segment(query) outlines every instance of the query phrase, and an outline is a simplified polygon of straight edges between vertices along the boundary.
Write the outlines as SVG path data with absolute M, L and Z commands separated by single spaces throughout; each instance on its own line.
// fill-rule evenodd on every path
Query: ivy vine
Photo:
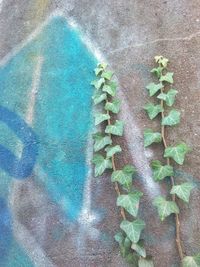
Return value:
M 123 136 L 124 124 L 121 120 L 116 120 L 112 117 L 120 112 L 120 100 L 116 98 L 117 84 L 112 79 L 114 72 L 107 70 L 107 64 L 102 63 L 97 65 L 95 72 L 97 79 L 91 83 L 95 88 L 95 92 L 93 98 L 94 105 L 100 104 L 103 111 L 95 113 L 95 126 L 99 127 L 100 123 L 101 125 L 100 129 L 105 129 L 99 132 L 98 132 L 93 135 L 94 143 L 94 151 L 95 153 L 92 161 L 95 166 L 95 176 L 100 176 L 108 169 L 112 169 L 111 180 L 114 184 L 114 187 L 117 194 L 117 198 L 116 205 L 120 208 L 121 218 L 122 220 L 120 224 L 121 231 L 115 234 L 115 240 L 118 242 L 121 254 L 127 262 L 133 264 L 133 266 L 145 267 L 153 267 L 153 263 L 150 257 L 146 256 L 146 251 L 143 244 L 144 243 L 141 239 L 141 233 L 145 227 L 145 222 L 138 217 L 138 212 L 140 200 L 143 194 L 143 193 L 137 190 L 133 186 L 133 178 L 136 173 L 135 167 L 129 164 L 125 165 L 122 169 L 117 169 L 115 158 L 116 153 L 122 153 L 122 148 L 117 144 L 113 144 L 113 136 Z
M 186 256 L 183 249 L 182 241 L 180 235 L 180 221 L 179 216 L 180 210 L 178 206 L 177 199 L 187 203 L 189 202 L 191 192 L 194 188 L 194 184 L 189 182 L 184 182 L 180 184 L 176 184 L 174 177 L 174 168 L 171 162 L 171 160 L 175 161 L 178 165 L 183 165 L 186 155 L 190 150 L 186 143 L 180 142 L 175 145 L 168 145 L 166 138 L 166 127 L 174 126 L 180 123 L 180 112 L 172 107 L 175 101 L 176 96 L 178 92 L 177 90 L 173 88 L 173 72 L 168 72 L 167 69 L 169 61 L 168 59 L 162 56 L 156 56 L 155 59 L 157 66 L 151 70 L 158 80 L 157 84 L 153 82 L 145 86 L 149 93 L 150 97 L 156 97 L 157 103 L 147 103 L 144 108 L 152 121 L 159 114 L 161 114 L 161 128 L 158 133 L 151 129 L 145 129 L 144 134 L 144 146 L 147 147 L 154 143 L 163 143 L 164 149 L 163 157 L 167 160 L 165 163 L 155 160 L 151 162 L 151 166 L 154 180 L 157 182 L 170 178 L 171 182 L 171 189 L 169 193 L 171 197 L 159 196 L 154 199 L 153 204 L 157 209 L 159 216 L 162 221 L 171 214 L 175 214 L 176 236 L 176 243 L 181 262 L 184 267 L 195 267 L 200 266 L 200 254 L 193 256 Z

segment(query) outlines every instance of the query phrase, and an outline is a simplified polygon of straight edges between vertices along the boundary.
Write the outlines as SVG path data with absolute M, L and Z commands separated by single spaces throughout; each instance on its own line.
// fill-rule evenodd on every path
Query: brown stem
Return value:
M 118 183 L 116 181 L 115 184 L 115 190 L 118 196 L 122 195 L 121 194 Z M 112 166 L 114 171 L 118 170 L 116 168 L 116 166 L 114 154 L 111 159 L 112 161 Z M 125 211 L 123 207 L 121 207 L 120 212 L 121 210 L 121 215 L 123 219 L 123 220 L 127 220 L 126 219 Z M 110 124 L 111 126 L 111 120 L 109 119 L 107 121 L 109 126 Z M 107 109 L 107 114 L 110 115 L 109 111 Z M 108 135 L 111 137 L 111 134 Z M 108 102 L 108 100 L 105 101 Z
M 181 261 L 184 257 L 183 248 L 182 249 L 182 244 L 180 236 L 180 224 L 179 215 L 177 214 L 175 214 L 176 232 L 176 242 L 179 254 Z M 163 124 L 161 127 L 161 133 L 163 142 L 165 149 L 168 147 L 165 135 L 165 127 Z M 164 102 L 165 101 L 161 100 L 161 106 L 163 110 L 161 113 L 162 119 L 165 117 L 164 114 Z M 172 175 L 170 178 L 172 186 L 176 185 L 175 184 L 174 178 Z M 172 199 L 175 203 L 176 201 L 176 197 L 174 193 L 172 196 Z M 167 165 L 170 165 L 170 160 L 171 159 L 167 158 Z M 161 88 L 161 93 L 163 93 L 163 88 Z

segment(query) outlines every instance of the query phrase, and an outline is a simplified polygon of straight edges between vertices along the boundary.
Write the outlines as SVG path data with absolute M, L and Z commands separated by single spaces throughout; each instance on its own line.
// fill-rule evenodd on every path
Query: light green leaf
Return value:
M 108 93 L 109 94 L 113 97 L 116 95 L 117 85 L 115 82 L 110 82 L 106 84 L 105 84 L 102 89 L 103 91 Z
M 168 59 L 162 56 L 155 56 L 155 59 L 156 63 L 162 64 L 161 65 L 165 68 L 166 68 L 169 61 Z
M 146 88 L 149 92 L 150 96 L 152 96 L 156 94 L 162 87 L 163 89 L 163 84 L 161 83 L 157 84 L 153 83 L 150 83 L 150 84 L 146 86 Z
M 184 257 L 183 262 L 182 260 L 183 266 L 184 267 L 200 267 L 200 254 L 195 255 L 197 256 L 188 256 Z
M 116 114 L 118 113 L 120 109 L 120 105 L 121 101 L 118 99 L 113 99 L 113 101 L 111 102 L 107 102 L 105 106 L 105 110 L 108 110 Z
M 131 248 L 137 252 L 140 256 L 145 258 L 146 256 L 146 251 L 144 247 L 144 246 L 143 242 L 144 243 L 141 239 L 138 243 L 132 243 L 132 244 Z
M 104 71 L 106 69 L 108 64 L 106 63 L 100 63 L 99 62 L 98 67 L 103 69 Z
M 108 169 L 112 169 L 112 163 L 110 159 L 105 158 L 101 155 L 99 154 L 95 154 L 92 161 L 95 165 L 95 177 L 102 175 L 105 170 Z
M 97 89 L 97 90 L 101 88 L 101 86 L 105 83 L 105 79 L 104 78 L 100 78 L 100 79 L 92 81 L 91 84 L 92 85 Z
M 162 165 L 160 161 L 156 160 L 155 160 L 153 161 L 152 161 L 151 165 L 153 173 L 153 177 L 155 181 L 159 181 L 164 179 L 165 177 L 169 177 L 174 175 L 173 168 L 172 166 L 168 165 Z
M 98 90 L 98 93 L 97 91 L 93 97 L 92 96 L 95 105 L 98 104 L 107 99 L 107 95 L 105 93 L 101 94 Z
M 114 73 L 111 71 L 106 71 L 107 72 L 103 72 L 101 75 L 101 77 L 107 80 L 110 80 L 112 77 Z
M 122 150 L 120 146 L 118 145 L 114 146 L 109 146 L 105 148 L 105 150 L 107 153 L 107 158 L 110 158 L 117 153 L 120 153 Z
M 110 119 L 110 115 L 108 114 L 107 114 L 98 113 L 94 115 L 95 117 L 95 125 L 97 125 L 103 122 L 104 121 L 109 120 Z
M 96 152 L 100 150 L 106 146 L 112 144 L 112 140 L 110 136 L 106 135 L 108 136 L 102 135 L 101 133 L 97 133 L 93 135 L 93 139 L 95 140 L 94 147 L 94 151 Z
M 123 232 L 117 232 L 119 233 L 115 234 L 114 238 L 116 239 L 114 240 L 120 244 L 118 245 L 122 245 L 124 242 L 125 238 L 123 234 L 121 233 Z
M 164 100 L 168 106 L 172 106 L 173 105 L 175 100 L 175 96 L 177 95 L 178 91 L 174 89 L 170 89 L 167 93 L 162 93 L 157 96 L 157 98 Z
M 120 228 L 126 233 L 128 237 L 133 243 L 137 243 L 138 242 L 140 238 L 141 232 L 145 227 L 145 224 L 143 220 L 137 219 L 132 222 L 131 222 L 127 220 L 123 220 L 120 225 Z
M 180 117 L 181 113 L 178 111 L 174 109 L 172 110 L 171 110 L 169 114 L 167 115 L 169 116 L 164 117 L 162 120 L 162 125 L 166 125 L 171 126 L 178 124 L 180 121 Z
M 152 144 L 153 143 L 158 143 L 162 141 L 162 137 L 160 133 L 156 132 L 154 132 L 150 129 L 145 129 L 144 132 L 144 146 L 146 147 Z
M 133 216 L 136 217 L 138 212 L 140 199 L 144 193 L 137 191 L 136 192 L 118 196 L 117 201 L 117 206 L 121 206 L 122 207 L 127 211 Z
M 94 70 L 95 72 L 96 77 L 97 76 L 103 72 L 103 69 L 99 67 L 97 68 L 95 68 Z
M 170 193 L 172 194 L 176 194 L 179 198 L 188 203 L 189 202 L 190 194 L 191 190 L 195 188 L 194 184 L 189 182 L 184 182 L 186 183 L 183 183 L 179 185 L 174 185 L 172 188 Z
M 159 196 L 155 198 L 153 202 L 153 205 L 157 207 L 158 213 L 161 220 L 162 221 L 168 216 L 174 213 L 178 214 L 179 213 L 179 209 L 177 205 L 174 201 L 167 201 L 164 197 L 160 196 Z
M 122 121 L 116 120 L 115 124 L 113 125 L 107 125 L 106 129 L 105 130 L 106 133 L 115 135 L 120 136 L 124 135 L 123 134 L 123 126 L 124 128 L 123 124 L 124 125 Z
M 114 182 L 118 182 L 122 185 L 128 189 L 130 189 L 130 188 L 132 184 L 132 178 L 133 174 L 137 171 L 136 170 L 132 165 L 125 165 L 122 170 L 119 170 L 113 171 L 111 178 L 111 181 Z
M 158 68 L 154 68 L 151 70 L 152 71 L 150 72 L 155 74 L 157 78 L 161 78 L 159 77 L 163 74 L 162 73 L 163 68 L 161 67 L 156 67 Z
M 154 267 L 154 264 L 152 259 L 150 258 L 152 257 L 147 257 L 145 258 L 140 258 L 138 263 L 138 267 Z
M 166 74 L 160 77 L 159 81 L 162 82 L 167 82 L 171 84 L 173 84 L 173 73 L 171 72 L 167 72 Z
M 169 147 L 165 149 L 164 156 L 166 158 L 168 157 L 174 159 L 178 164 L 182 165 L 184 162 L 185 157 L 186 153 L 190 151 L 190 148 L 183 142 L 175 146 L 174 147 L 170 146 Z
M 162 109 L 161 105 L 155 105 L 151 103 L 147 103 L 149 104 L 146 104 L 144 108 L 147 112 L 149 117 L 151 120 L 155 118 L 159 113 L 163 111 L 163 107 Z

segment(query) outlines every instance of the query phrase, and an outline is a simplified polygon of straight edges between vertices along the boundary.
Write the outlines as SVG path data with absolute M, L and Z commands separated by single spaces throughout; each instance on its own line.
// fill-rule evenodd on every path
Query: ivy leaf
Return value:
M 133 243 L 137 243 L 139 241 L 141 232 L 145 227 L 145 224 L 143 220 L 137 219 L 132 222 L 131 222 L 127 220 L 123 220 L 120 225 L 120 228 L 125 232 L 128 237 Z
M 154 267 L 153 260 L 152 261 L 151 257 L 148 257 L 144 258 L 140 258 L 138 263 L 138 267 Z
M 101 155 L 99 154 L 95 154 L 92 161 L 95 165 L 95 177 L 102 175 L 105 170 L 108 169 L 112 169 L 112 163 L 110 159 L 105 158 Z
M 110 119 L 110 115 L 108 114 L 107 114 L 98 113 L 94 115 L 95 117 L 95 125 L 97 125 L 103 122 L 104 121 L 109 120 Z
M 159 77 L 163 74 L 162 73 L 163 68 L 161 67 L 156 67 L 158 68 L 154 68 L 151 70 L 152 71 L 150 72 L 155 74 L 157 78 L 161 78 Z
M 117 232 L 119 233 L 115 234 L 114 238 L 117 243 L 118 241 L 119 245 L 122 245 L 124 242 L 125 237 L 124 236 L 122 233 L 123 232 Z
M 146 147 L 152 144 L 153 143 L 158 143 L 162 141 L 162 137 L 160 133 L 156 132 L 154 132 L 150 129 L 145 129 L 144 134 L 144 146 Z
M 107 158 L 111 158 L 114 154 L 119 153 L 122 151 L 121 147 L 118 145 L 114 146 L 109 146 L 105 148 L 105 150 L 107 153 Z
M 164 197 L 160 196 L 159 196 L 155 198 L 153 202 L 153 205 L 157 207 L 159 216 L 162 222 L 167 216 L 168 216 L 173 213 L 177 213 L 177 214 L 179 213 L 179 209 L 177 205 L 174 201 L 167 201 Z
M 111 181 L 114 182 L 118 182 L 122 185 L 126 187 L 127 189 L 131 189 L 130 188 L 132 184 L 132 178 L 133 174 L 137 171 L 136 170 L 132 165 L 125 165 L 122 170 L 118 170 L 114 171 L 113 172 L 111 176 Z
M 161 105 L 155 105 L 151 103 L 147 103 L 149 104 L 146 104 L 144 108 L 147 112 L 149 117 L 151 120 L 155 118 L 159 113 L 163 111 L 163 107 L 162 109 Z
M 128 254 L 125 258 L 126 261 L 129 265 L 130 263 L 132 267 L 137 267 L 138 265 L 139 256 L 135 253 L 132 253 L 132 252 Z
M 184 161 L 186 153 L 190 151 L 190 148 L 183 142 L 175 146 L 174 147 L 170 146 L 169 147 L 165 149 L 164 156 L 166 158 L 168 157 L 173 159 L 180 165 L 182 165 Z
M 166 74 L 160 77 L 159 81 L 162 82 L 167 82 L 171 84 L 173 84 L 173 73 L 171 72 L 167 72 Z
M 123 134 L 123 122 L 118 120 L 117 119 L 114 125 L 107 125 L 106 129 L 105 130 L 106 133 L 115 135 L 120 136 L 124 135 Z
M 165 101 L 168 106 L 172 106 L 173 105 L 175 100 L 175 96 L 177 95 L 178 91 L 174 89 L 170 89 L 166 94 L 164 93 L 159 94 L 157 97 L 159 99 L 161 99 Z
M 144 242 L 141 240 L 137 243 L 132 243 L 132 244 L 131 248 L 137 252 L 140 256 L 145 258 L 146 256 L 146 251 L 143 245 Z
M 122 207 L 127 211 L 133 216 L 136 217 L 138 212 L 140 199 L 144 193 L 137 191 L 136 192 L 127 194 L 128 195 L 122 195 L 118 196 L 117 201 L 117 206 L 121 206 Z
M 98 67 L 103 69 L 104 71 L 106 69 L 108 64 L 106 63 L 100 63 L 99 62 Z
M 100 67 L 96 68 L 95 69 L 94 72 L 95 70 L 95 75 L 97 76 L 103 72 L 103 69 Z
M 162 120 L 162 125 L 166 125 L 170 126 L 178 124 L 180 121 L 180 117 L 181 113 L 178 111 L 174 109 L 172 110 L 171 110 L 169 114 L 167 115 L 169 116 L 164 117 Z
M 184 258 L 182 262 L 183 263 L 183 267 L 199 267 L 200 265 L 200 254 L 195 255 L 197 256 L 188 256 L 184 257 Z
M 149 92 L 150 96 L 152 96 L 156 94 L 162 87 L 163 89 L 163 84 L 161 83 L 157 84 L 153 83 L 150 83 L 150 84 L 146 86 L 146 88 Z
M 107 102 L 105 106 L 105 110 L 111 111 L 112 112 L 116 114 L 118 113 L 120 109 L 120 105 L 121 101 L 119 99 L 115 99 L 111 102 Z
M 189 201 L 190 194 L 191 190 L 195 188 L 194 184 L 189 182 L 185 182 L 180 185 L 174 185 L 172 188 L 170 193 L 172 194 L 176 194 L 179 198 L 188 203 Z
M 98 104 L 107 99 L 107 95 L 104 93 L 102 94 L 98 92 L 92 97 L 95 105 Z
M 105 93 L 106 92 L 113 97 L 116 95 L 117 85 L 115 82 L 110 82 L 106 84 L 105 84 L 102 89 Z
M 173 168 L 173 167 L 169 165 L 165 165 L 163 166 L 159 160 L 155 160 L 153 161 L 152 161 L 151 165 L 153 173 L 153 177 L 155 181 L 160 181 L 164 179 L 165 177 L 169 177 L 174 175 Z
M 94 149 L 95 153 L 96 152 L 100 150 L 106 146 L 112 144 L 112 140 L 110 136 L 107 135 L 105 136 L 100 133 L 97 133 L 93 135 L 93 139 L 95 140 Z
M 92 85 L 97 89 L 97 90 L 101 88 L 101 86 L 105 83 L 105 79 L 104 78 L 100 78 L 100 79 L 92 81 L 91 84 Z
M 168 59 L 162 56 L 155 56 L 155 59 L 156 63 L 162 64 L 161 65 L 165 68 L 166 68 L 169 61 Z
M 107 72 L 103 72 L 101 75 L 101 77 L 107 80 L 110 80 L 112 77 L 114 73 L 111 71 L 106 71 Z

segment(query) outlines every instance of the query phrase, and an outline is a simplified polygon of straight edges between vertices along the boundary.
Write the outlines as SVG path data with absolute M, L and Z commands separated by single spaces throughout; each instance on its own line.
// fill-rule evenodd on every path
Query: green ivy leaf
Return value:
M 173 168 L 173 167 L 169 165 L 165 165 L 163 166 L 160 161 L 156 160 L 152 161 L 151 165 L 153 173 L 153 177 L 155 181 L 160 181 L 164 179 L 165 177 L 169 177 L 174 175 Z
M 167 72 L 166 74 L 160 77 L 159 81 L 162 82 L 167 82 L 171 84 L 173 84 L 173 73 L 171 72 Z
M 182 165 L 184 161 L 186 153 L 190 151 L 190 148 L 183 142 L 175 146 L 174 147 L 170 146 L 169 147 L 165 149 L 164 156 L 166 158 L 168 157 L 173 159 L 180 165 Z
M 153 68 L 151 71 L 151 73 L 155 74 L 157 78 L 160 78 L 161 77 L 163 68 L 161 67 L 156 67 L 158 68 Z
M 107 114 L 98 113 L 94 115 L 95 117 L 95 125 L 97 125 L 105 121 L 110 119 L 110 115 L 108 114 Z
M 110 80 L 112 77 L 114 73 L 111 71 L 106 71 L 107 72 L 103 72 L 101 75 L 101 77 L 107 80 Z
M 153 143 L 158 143 L 162 141 L 162 137 L 160 133 L 156 132 L 154 132 L 150 129 L 145 129 L 144 132 L 144 146 L 146 147 L 152 144 Z
M 188 203 L 189 202 L 190 194 L 191 190 L 195 188 L 194 184 L 189 182 L 184 182 L 186 183 L 183 183 L 179 185 L 174 185 L 172 188 L 170 193 L 172 194 L 176 194 L 179 198 Z
M 146 104 L 144 108 L 147 112 L 149 117 L 151 120 L 155 118 L 159 113 L 163 111 L 163 107 L 162 109 L 161 105 L 155 105 L 151 103 L 147 103 L 149 104 Z
M 122 170 L 118 170 L 114 171 L 113 172 L 111 176 L 111 181 L 114 182 L 118 182 L 122 185 L 128 189 L 130 189 L 130 188 L 132 184 L 132 178 L 133 174 L 137 171 L 136 170 L 132 165 L 125 165 Z
M 117 232 L 119 233 L 115 234 L 114 238 L 117 243 L 118 241 L 119 245 L 122 245 L 124 242 L 125 238 L 123 234 L 121 233 L 123 232 Z
M 108 64 L 106 63 L 100 63 L 99 62 L 98 67 L 104 70 L 107 68 Z
M 184 257 L 183 262 L 182 260 L 183 266 L 184 267 L 200 267 L 200 254 L 195 255 L 197 256 L 188 256 Z
M 149 92 L 150 96 L 152 96 L 156 94 L 162 87 L 163 89 L 163 84 L 161 83 L 157 84 L 153 83 L 150 83 L 150 84 L 146 86 L 146 88 Z
M 153 261 L 151 257 L 148 257 L 144 258 L 140 258 L 138 263 L 138 267 L 154 267 L 154 265 Z
M 137 219 L 132 222 L 131 222 L 127 220 L 123 220 L 120 225 L 120 228 L 125 232 L 128 237 L 133 243 L 137 243 L 138 242 L 140 238 L 141 232 L 145 227 L 145 224 L 143 220 Z
M 167 115 L 169 116 L 164 117 L 162 120 L 162 125 L 166 125 L 171 126 L 178 124 L 180 121 L 180 117 L 181 113 L 178 111 L 174 109 L 172 110 L 171 110 L 169 114 Z
M 104 70 L 100 67 L 96 68 L 95 68 L 94 72 L 95 70 L 95 75 L 97 76 L 101 74 L 103 71 Z
M 121 206 L 122 207 L 127 211 L 133 216 L 136 217 L 138 212 L 140 199 L 144 193 L 137 191 L 136 192 L 127 194 L 128 195 L 122 195 L 118 196 L 117 201 L 117 206 Z
M 170 89 L 167 93 L 162 93 L 157 96 L 158 99 L 161 99 L 165 101 L 168 106 L 172 106 L 173 105 L 175 100 L 175 96 L 177 95 L 178 91 L 174 89 Z
M 114 135 L 121 136 L 123 135 L 123 122 L 118 120 L 117 119 L 114 125 L 107 125 L 106 129 L 105 130 L 106 133 Z
M 164 69 L 165 68 L 166 68 L 169 61 L 168 59 L 162 56 L 155 56 L 155 60 L 157 64 L 158 63 L 162 65 Z
M 120 109 L 120 105 L 121 101 L 119 99 L 115 99 L 111 102 L 107 102 L 105 106 L 105 110 L 111 111 L 112 112 L 116 114 L 118 113 Z
M 95 177 L 102 175 L 105 170 L 108 169 L 112 169 L 112 163 L 110 159 L 105 158 L 101 155 L 99 154 L 95 154 L 92 161 L 95 165 Z
M 120 153 L 122 150 L 120 146 L 118 145 L 114 146 L 109 146 L 105 148 L 105 150 L 107 153 L 107 158 L 110 158 L 117 153 Z
M 94 147 L 94 151 L 96 152 L 100 150 L 106 146 L 112 144 L 112 140 L 110 136 L 106 135 L 107 136 L 100 134 L 102 133 L 97 133 L 93 135 L 93 139 L 95 140 Z
M 160 196 L 159 196 L 155 198 L 153 202 L 153 205 L 157 207 L 159 216 L 162 222 L 167 216 L 168 216 L 172 214 L 173 213 L 179 213 L 179 209 L 177 205 L 174 201 L 167 201 L 164 197 Z
M 105 79 L 104 78 L 100 78 L 100 79 L 92 81 L 91 84 L 92 85 L 97 89 L 97 90 L 101 88 L 101 86 L 105 83 Z
M 141 239 L 138 243 L 132 243 L 132 244 L 131 248 L 137 252 L 140 256 L 145 258 L 146 256 L 146 251 L 144 247 L 144 246 L 143 242 L 144 243 Z
M 110 82 L 106 84 L 105 84 L 102 89 L 103 91 L 107 93 L 113 97 L 116 95 L 117 85 L 115 82 Z
M 93 97 L 92 96 L 95 105 L 98 104 L 107 99 L 107 95 L 104 93 L 102 94 L 98 92 L 100 91 L 97 91 Z

